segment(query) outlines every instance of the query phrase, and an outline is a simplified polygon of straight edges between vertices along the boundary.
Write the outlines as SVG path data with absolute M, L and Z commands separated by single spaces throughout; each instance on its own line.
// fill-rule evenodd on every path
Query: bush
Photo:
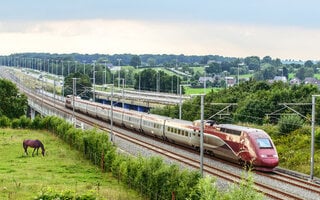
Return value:
M 74 200 L 94 200 L 101 199 L 97 193 L 93 191 L 88 191 L 87 193 L 83 194 L 76 194 L 76 192 L 72 191 L 69 190 L 60 192 L 56 191 L 53 190 L 49 188 L 44 191 L 40 192 L 42 193 L 33 199 L 38 200 L 56 200 L 60 199 L 67 200 Z
M 301 127 L 304 123 L 304 121 L 299 116 L 295 115 L 285 115 L 281 117 L 278 123 L 279 127 L 279 134 L 281 135 L 285 135 Z
M 31 128 L 32 123 L 31 119 L 26 117 L 27 116 L 22 116 L 19 118 L 20 124 L 20 128 Z
M 13 119 L 11 123 L 11 127 L 15 129 L 20 128 L 20 120 L 18 119 Z
M 6 127 L 10 127 L 11 126 L 11 122 L 9 118 L 5 116 L 1 116 L 0 119 L 0 127 L 5 128 Z
M 255 187 L 253 177 L 251 173 L 250 172 L 247 178 L 243 176 L 241 181 L 239 185 L 233 185 L 235 186 L 231 187 L 231 190 L 223 195 L 224 197 L 221 199 L 231 200 L 235 199 L 240 200 L 260 200 L 264 199 L 264 198 L 263 194 L 260 193 L 255 190 L 254 187 Z
M 42 122 L 42 118 L 38 115 L 32 120 L 31 128 L 36 129 L 43 129 L 46 128 L 42 125 L 44 124 L 40 122 Z

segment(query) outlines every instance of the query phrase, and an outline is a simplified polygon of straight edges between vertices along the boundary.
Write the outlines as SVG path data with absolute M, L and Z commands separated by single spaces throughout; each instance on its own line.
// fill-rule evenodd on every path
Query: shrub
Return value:
M 235 199 L 240 200 L 260 200 L 264 199 L 264 198 L 263 194 L 260 193 L 255 190 L 254 187 L 255 187 L 253 177 L 251 173 L 249 173 L 247 178 L 246 178 L 243 176 L 241 181 L 239 185 L 233 185 L 229 191 L 222 196 L 225 196 L 221 199 L 231 200 Z
M 44 124 L 40 122 L 42 122 L 42 118 L 38 115 L 32 120 L 31 128 L 36 129 L 43 129 L 46 128 L 42 125 Z
M 11 127 L 15 129 L 20 128 L 20 120 L 18 119 L 13 119 L 11 123 Z
M 94 191 L 91 191 L 91 190 L 83 194 L 78 194 L 74 191 L 70 191 L 70 190 L 60 192 L 56 191 L 53 190 L 49 188 L 44 191 L 40 192 L 42 193 L 33 199 L 38 200 L 56 200 L 60 199 L 67 200 L 74 200 L 72 199 L 79 200 L 94 200 L 101 199 L 98 194 Z
M 295 115 L 285 115 L 281 117 L 278 123 L 279 127 L 279 134 L 281 135 L 285 135 L 299 128 L 303 125 L 304 121 L 299 116 Z
M 10 127 L 11 126 L 11 122 L 9 118 L 5 116 L 1 116 L 0 119 L 0 127 L 4 127 L 2 128 L 6 127 Z
M 32 123 L 31 119 L 26 117 L 27 116 L 22 116 L 19 118 L 20 124 L 20 128 L 30 128 L 32 124 Z

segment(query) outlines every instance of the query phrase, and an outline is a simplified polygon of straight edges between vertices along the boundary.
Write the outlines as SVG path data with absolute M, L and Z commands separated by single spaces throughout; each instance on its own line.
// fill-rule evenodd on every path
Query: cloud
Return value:
M 317 46 L 318 47 L 320 43 L 320 30 L 316 29 L 296 27 L 262 26 L 256 26 L 237 23 L 189 22 L 185 23 L 181 22 L 164 22 L 129 20 L 115 20 L 94 19 L 90 20 L 43 21 L 33 23 L 17 22 L 13 23 L 0 23 L 0 43 L 2 47 L 0 50 L 0 54 L 6 54 L 24 52 L 74 53 L 72 52 L 85 53 L 103 53 L 110 54 L 125 53 L 142 54 L 146 53 L 163 54 L 175 54 L 198 55 L 216 54 L 226 56 L 244 57 L 254 55 L 262 57 L 268 55 L 274 58 L 309 59 L 319 59 Z

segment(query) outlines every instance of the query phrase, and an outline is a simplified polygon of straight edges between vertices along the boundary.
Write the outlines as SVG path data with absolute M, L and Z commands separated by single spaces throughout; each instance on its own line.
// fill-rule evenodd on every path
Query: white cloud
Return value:
M 32 23 L 17 22 L 11 23 L 0 23 L 0 54 L 6 54 L 24 52 L 35 52 L 68 53 L 74 52 L 83 53 L 105 53 L 109 54 L 122 53 L 126 53 L 141 54 L 145 53 L 201 55 L 210 54 L 216 54 L 226 56 L 244 57 L 253 55 L 257 55 L 261 57 L 268 55 L 274 58 L 311 59 L 319 59 L 320 29 L 304 29 L 295 27 L 263 26 L 254 26 L 239 24 L 205 23 L 173 23 L 121 20 L 107 20 L 97 19 L 91 20 L 51 21 Z

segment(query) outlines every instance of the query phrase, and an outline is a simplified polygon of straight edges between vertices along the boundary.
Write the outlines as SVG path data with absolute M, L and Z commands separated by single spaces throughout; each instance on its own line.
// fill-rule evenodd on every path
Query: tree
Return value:
M 263 56 L 262 63 L 267 63 L 272 64 L 272 58 L 269 56 L 265 56 L 264 58 Z
M 209 67 L 206 67 L 205 70 L 207 74 L 218 74 L 222 72 L 221 64 L 213 62 L 209 64 Z
M 72 73 L 68 76 L 65 78 L 64 91 L 64 96 L 73 94 L 73 78 L 77 78 L 76 81 L 76 95 L 82 97 L 86 99 L 90 99 L 92 97 L 92 93 L 90 92 L 92 87 L 92 85 L 88 76 L 78 72 L 76 73 Z
M 132 56 L 130 63 L 130 65 L 136 67 L 136 66 L 140 66 L 141 64 L 141 60 L 139 56 L 137 55 L 133 55 L 135 56 Z
M 0 79 L 0 116 L 6 116 L 11 119 L 14 118 L 18 118 L 23 115 L 26 114 L 27 107 L 28 105 L 27 98 L 24 94 L 20 94 L 17 88 L 13 83 L 9 81 L 4 79 Z
M 244 59 L 244 63 L 249 67 L 249 70 L 254 70 L 256 71 L 260 69 L 260 58 L 256 56 L 249 56 L 251 57 L 247 57 Z
M 304 65 L 304 66 L 308 68 L 312 68 L 314 64 L 313 63 L 311 60 L 309 60 L 305 62 Z

